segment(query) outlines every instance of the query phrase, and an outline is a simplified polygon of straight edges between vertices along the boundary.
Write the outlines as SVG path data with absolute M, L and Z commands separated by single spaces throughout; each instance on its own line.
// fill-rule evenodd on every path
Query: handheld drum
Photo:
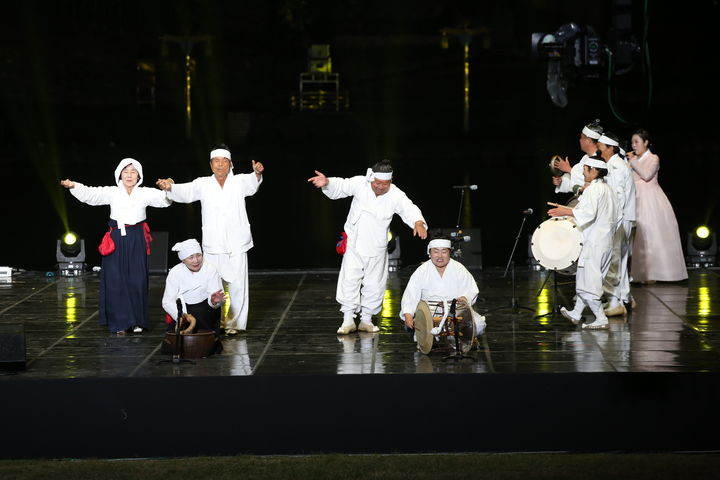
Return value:
M 574 275 L 576 271 L 578 258 L 582 249 L 582 235 L 572 217 L 554 217 L 545 221 L 538 226 L 533 234 L 531 241 L 531 252 L 540 265 L 549 270 L 555 270 L 559 273 L 567 275 Z

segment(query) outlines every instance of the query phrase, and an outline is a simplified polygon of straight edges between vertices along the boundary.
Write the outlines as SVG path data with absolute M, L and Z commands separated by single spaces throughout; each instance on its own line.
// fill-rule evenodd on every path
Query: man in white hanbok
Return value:
M 463 265 L 450 257 L 452 242 L 447 239 L 435 238 L 428 243 L 428 253 L 430 260 L 423 263 L 417 268 L 410 278 L 402 296 L 400 316 L 408 330 L 414 330 L 418 350 L 425 354 L 429 353 L 433 345 L 433 318 L 427 314 L 434 311 L 442 305 L 456 299 L 456 311 L 469 311 L 473 318 L 477 336 L 483 335 L 486 325 L 485 318 L 470 307 L 476 302 L 479 291 L 474 277 Z
M 420 210 L 392 181 L 393 170 L 388 160 L 383 160 L 367 170 L 366 175 L 349 178 L 328 177 L 316 170 L 316 176 L 307 179 L 332 200 L 353 196 L 353 198 L 344 229 L 347 241 L 337 284 L 336 299 L 341 306 L 343 322 L 336 333 L 347 334 L 357 330 L 375 333 L 380 329 L 372 323 L 372 316 L 381 310 L 388 273 L 387 239 L 390 223 L 394 214 L 398 214 L 407 225 L 413 229 L 413 234 L 425 239 L 427 235 L 427 225 Z M 360 322 L 356 326 L 354 318 L 358 311 L 361 315 Z
M 556 193 L 570 193 L 577 194 L 584 188 L 585 184 L 583 169 L 586 160 L 597 152 L 597 142 L 602 134 L 603 129 L 599 124 L 599 119 L 583 127 L 580 134 L 579 141 L 580 148 L 585 154 L 578 163 L 571 167 L 568 158 L 557 160 L 554 163 L 555 168 L 563 172 L 563 176 L 552 178 Z
M 573 208 L 559 206 L 549 210 L 548 214 L 554 217 L 563 216 L 572 216 L 582 234 L 583 244 L 578 261 L 576 277 L 576 302 L 573 311 L 568 311 L 565 307 L 561 307 L 561 314 L 577 326 L 583 319 L 582 314 L 587 305 L 595 316 L 594 322 L 583 323 L 583 328 L 600 329 L 608 328 L 608 320 L 603 310 L 600 298 L 603 292 L 603 283 L 610 266 L 614 233 L 618 218 L 615 191 L 602 180 L 607 173 L 607 165 L 601 157 L 593 156 L 587 159 L 584 166 L 584 181 L 589 184 L 585 189 L 577 205 Z
M 189 183 L 175 184 L 172 179 L 161 179 L 157 181 L 158 187 L 168 192 L 168 197 L 175 202 L 188 203 L 200 200 L 202 207 L 202 244 L 205 260 L 216 268 L 228 288 L 230 305 L 227 316 L 223 320 L 223 327 L 229 336 L 247 329 L 249 299 L 248 280 L 247 251 L 254 246 L 246 210 L 245 197 L 254 195 L 262 182 L 263 165 L 259 162 L 252 161 L 253 173 L 233 175 L 231 154 L 225 147 L 210 151 L 210 164 L 213 175 L 198 178 Z
M 624 304 L 631 304 L 630 285 L 628 262 L 631 252 L 632 238 L 636 217 L 636 198 L 635 183 L 628 163 L 621 157 L 618 137 L 609 132 L 605 132 L 598 141 L 598 148 L 608 165 L 607 183 L 616 191 L 619 220 L 613 240 L 613 246 L 611 266 L 604 285 L 605 293 L 608 303 L 604 313 L 608 316 L 619 316 L 626 315 L 627 311 Z

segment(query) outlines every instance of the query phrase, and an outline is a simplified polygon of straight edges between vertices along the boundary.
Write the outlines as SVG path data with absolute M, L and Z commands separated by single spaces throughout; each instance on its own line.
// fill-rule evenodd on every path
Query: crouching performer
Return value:
M 194 238 L 173 245 L 172 250 L 177 252 L 181 262 L 175 266 L 169 271 L 166 281 L 166 285 L 162 301 L 162 306 L 168 316 L 169 332 L 175 332 L 175 322 L 178 316 L 177 302 L 179 298 L 184 309 L 183 320 L 187 320 L 187 328 L 185 322 L 181 327 L 181 333 L 186 334 L 213 331 L 217 337 L 220 333 L 220 322 L 221 312 L 220 307 L 225 299 L 220 276 L 216 269 L 209 263 L 203 261 L 203 253 L 200 245 Z M 216 347 L 214 354 L 222 350 L 220 341 L 215 341 Z
M 422 263 L 411 276 L 402 297 L 400 315 L 409 331 L 414 330 L 418 350 L 426 355 L 431 351 L 435 337 L 439 334 L 440 325 L 447 317 L 452 300 L 456 300 L 456 317 L 471 318 L 475 328 L 475 335 L 479 336 L 484 333 L 486 325 L 485 317 L 471 309 L 479 292 L 476 282 L 468 270 L 460 263 L 450 258 L 452 243 L 449 239 L 435 238 L 428 243 L 429 261 Z M 463 342 L 463 350 L 470 350 L 474 339 Z

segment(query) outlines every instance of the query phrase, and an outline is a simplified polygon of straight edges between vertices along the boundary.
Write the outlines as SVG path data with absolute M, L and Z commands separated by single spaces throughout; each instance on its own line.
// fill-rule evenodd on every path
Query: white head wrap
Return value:
M 586 126 L 582 129 L 582 133 L 588 137 L 596 140 L 600 138 L 601 134 L 591 129 Z
M 231 161 L 231 154 L 229 150 L 225 149 L 215 149 L 210 152 L 210 159 L 212 160 L 213 158 L 220 157 L 226 158 Z
M 122 182 L 120 176 L 123 169 L 129 165 L 133 165 L 137 171 L 139 176 L 138 182 L 135 186 L 141 185 L 143 180 L 143 171 L 140 162 L 132 158 L 126 158 L 121 160 L 115 170 L 115 181 L 118 186 L 120 186 Z
M 185 259 L 194 254 L 198 253 L 202 254 L 202 250 L 200 244 L 193 238 L 177 243 L 173 246 L 171 250 L 178 252 L 178 256 L 181 261 Z
M 375 179 L 384 181 L 388 180 L 392 180 L 392 172 L 373 172 L 372 168 L 368 168 L 366 174 L 366 180 L 371 183 Z
M 607 163 L 604 161 L 591 158 L 587 158 L 589 159 L 585 160 L 585 165 L 596 168 L 597 169 L 608 169 Z
M 431 249 L 434 248 L 445 248 L 452 249 L 452 242 L 448 239 L 432 239 L 428 244 L 427 251 L 429 255 Z
M 598 140 L 599 143 L 602 143 L 609 146 L 618 146 L 619 148 L 619 144 L 617 141 L 610 138 L 604 135 L 601 135 Z

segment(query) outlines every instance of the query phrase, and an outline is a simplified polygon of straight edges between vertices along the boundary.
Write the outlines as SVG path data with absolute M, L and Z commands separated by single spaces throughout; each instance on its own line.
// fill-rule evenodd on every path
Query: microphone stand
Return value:
M 535 313 L 535 310 L 531 308 L 519 305 L 518 301 L 515 295 L 515 265 L 513 260 L 512 260 L 520 237 L 524 227 L 527 217 L 529 213 L 523 215 L 523 219 L 517 235 L 502 278 L 506 278 L 509 269 L 511 269 L 511 274 L 512 296 L 509 307 L 497 307 L 486 311 L 485 313 L 502 310 L 509 308 L 511 309 L 513 314 L 520 313 L 520 310 L 526 310 Z
M 449 309 L 448 319 L 452 317 L 453 332 L 455 343 L 455 353 L 444 357 L 440 360 L 445 361 L 448 359 L 451 359 L 457 361 L 467 358 L 474 360 L 476 359 L 471 355 L 464 354 L 461 349 L 459 337 L 460 337 L 460 323 L 456 316 L 456 304 L 457 300 L 453 298 L 451 305 Z
M 179 297 L 176 302 L 178 313 L 175 328 L 175 342 L 173 348 L 172 360 L 162 360 L 157 363 L 171 363 L 175 364 L 186 363 L 195 364 L 195 362 L 191 360 L 182 358 L 182 347 L 183 339 L 179 329 L 182 322 L 183 310 L 182 302 Z

